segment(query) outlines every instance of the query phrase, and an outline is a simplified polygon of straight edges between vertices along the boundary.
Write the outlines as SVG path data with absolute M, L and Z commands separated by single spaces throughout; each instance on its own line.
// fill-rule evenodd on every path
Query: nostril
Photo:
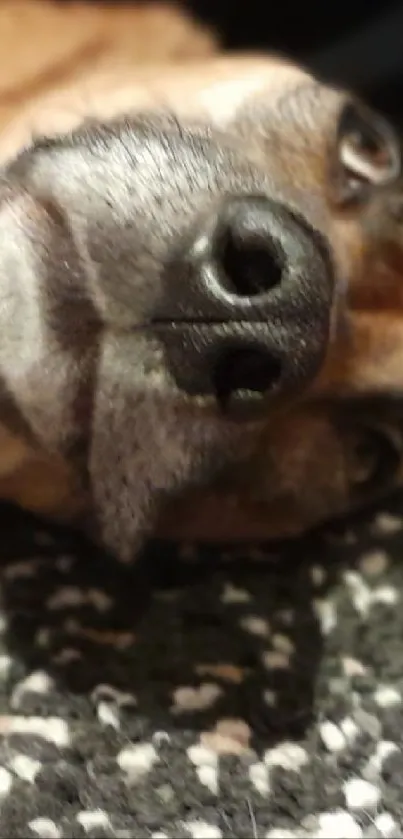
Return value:
M 230 202 L 220 219 L 216 233 L 213 254 L 223 282 L 230 292 L 241 297 L 255 297 L 264 293 L 281 283 L 284 266 L 284 255 L 275 232 L 276 223 L 269 201 L 249 198 Z
M 220 355 L 213 366 L 212 381 L 217 400 L 223 410 L 227 413 L 231 413 L 240 405 L 255 406 L 262 402 L 267 393 L 273 389 L 279 380 L 282 372 L 280 361 L 264 348 L 239 348 L 235 347 Z
M 218 256 L 225 280 L 231 291 L 241 297 L 252 297 L 262 294 L 279 284 L 282 277 L 282 267 L 278 254 L 271 252 L 269 243 L 265 243 L 254 241 L 246 241 L 236 236 L 232 230 L 227 230 L 221 237 Z

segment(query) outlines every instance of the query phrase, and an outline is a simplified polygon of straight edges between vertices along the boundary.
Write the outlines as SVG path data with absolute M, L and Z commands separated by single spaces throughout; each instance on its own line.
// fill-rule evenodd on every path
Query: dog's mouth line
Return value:
M 224 320 L 221 318 L 203 318 L 193 317 L 191 318 L 170 318 L 152 319 L 149 323 L 145 324 L 143 328 L 161 329 L 181 327 L 191 328 L 192 327 L 214 327 L 254 325 L 260 326 L 264 326 L 268 325 L 269 320 L 255 319 L 228 319 Z

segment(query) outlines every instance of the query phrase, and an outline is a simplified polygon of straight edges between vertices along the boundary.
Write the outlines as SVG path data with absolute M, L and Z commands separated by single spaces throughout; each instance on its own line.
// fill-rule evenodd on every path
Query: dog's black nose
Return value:
M 227 199 L 183 248 L 172 264 L 169 272 L 168 293 L 157 321 L 170 322 L 170 328 L 165 330 L 165 350 L 178 385 L 191 395 L 214 394 L 227 411 L 240 407 L 258 408 L 267 392 L 279 396 L 302 388 L 316 374 L 328 342 L 334 280 L 328 248 L 323 238 L 301 218 L 282 205 L 265 197 L 244 196 Z

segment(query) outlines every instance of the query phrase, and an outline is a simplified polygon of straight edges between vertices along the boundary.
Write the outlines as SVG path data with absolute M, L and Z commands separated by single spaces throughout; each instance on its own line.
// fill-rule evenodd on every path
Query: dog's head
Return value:
M 164 75 L 148 70 L 116 96 L 102 92 L 102 119 L 97 119 L 98 98 L 83 100 L 86 124 L 60 136 L 35 141 L 5 166 L 1 195 L 2 258 L 0 272 L 2 332 L 0 367 L 4 388 L 4 417 L 37 448 L 60 455 L 72 465 L 104 542 L 122 556 L 129 554 L 159 498 L 219 475 L 219 498 L 236 485 L 264 503 L 264 520 L 278 533 L 278 501 L 288 505 L 300 496 L 306 479 L 315 481 L 315 516 L 324 515 L 323 484 L 315 473 L 318 451 L 335 464 L 355 438 L 350 427 L 345 430 L 340 410 L 329 412 L 327 402 L 338 397 L 349 376 L 339 371 L 351 360 L 344 350 L 351 338 L 350 289 L 368 288 L 365 277 L 391 264 L 388 238 L 395 237 L 398 262 L 400 145 L 390 126 L 346 93 L 331 89 L 283 61 L 244 57 L 171 70 Z M 310 524 L 312 501 L 301 500 L 294 518 Z M 125 115 L 106 118 L 108 103 Z

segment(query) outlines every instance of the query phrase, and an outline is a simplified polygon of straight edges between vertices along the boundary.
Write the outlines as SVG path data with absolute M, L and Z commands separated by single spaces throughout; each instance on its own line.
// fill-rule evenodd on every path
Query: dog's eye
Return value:
M 354 495 L 363 498 L 375 496 L 383 492 L 392 485 L 401 461 L 401 452 L 395 440 L 383 430 L 363 428 L 353 434 L 350 455 L 349 473 L 351 489 Z
M 360 104 L 350 103 L 344 107 L 339 120 L 337 139 L 337 173 L 336 198 L 339 203 L 345 204 L 365 200 L 374 188 L 383 186 L 392 181 L 399 175 L 401 166 L 400 144 L 394 131 L 387 121 Z

